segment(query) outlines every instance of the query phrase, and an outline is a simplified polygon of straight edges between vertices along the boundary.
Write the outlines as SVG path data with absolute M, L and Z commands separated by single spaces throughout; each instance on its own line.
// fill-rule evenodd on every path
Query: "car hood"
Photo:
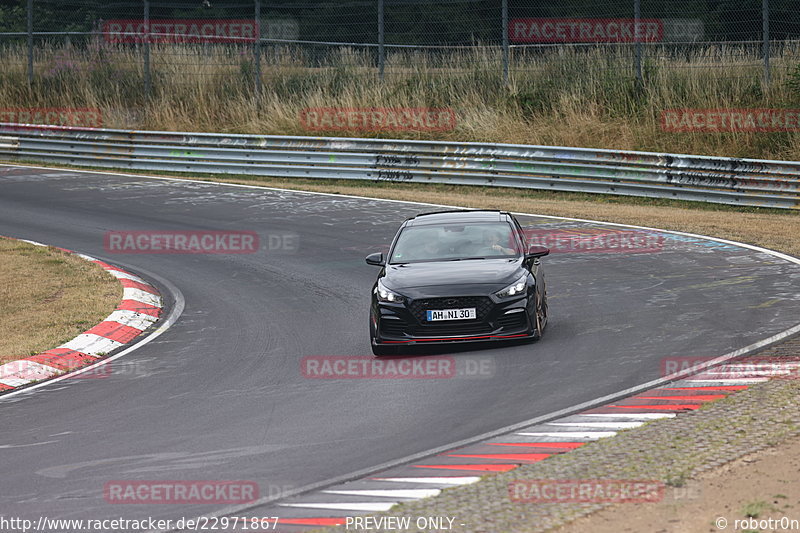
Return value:
M 493 259 L 410 263 L 398 265 L 387 265 L 382 280 L 385 286 L 390 289 L 405 289 L 438 286 L 442 287 L 451 286 L 480 285 L 487 289 L 494 285 L 499 290 L 517 280 L 525 271 L 523 267 L 523 259 Z

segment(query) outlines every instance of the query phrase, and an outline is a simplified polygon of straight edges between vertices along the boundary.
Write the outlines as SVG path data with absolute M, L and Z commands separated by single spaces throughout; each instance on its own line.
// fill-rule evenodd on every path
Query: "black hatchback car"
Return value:
M 547 322 L 547 296 L 544 272 L 539 259 L 550 252 L 546 247 L 526 247 L 526 240 L 518 221 L 508 212 L 471 210 L 438 212 L 419 215 L 403 222 L 386 256 L 378 252 L 365 258 L 368 264 L 382 267 L 373 289 L 370 313 L 370 334 L 374 355 L 388 355 L 407 345 L 535 339 L 541 338 Z

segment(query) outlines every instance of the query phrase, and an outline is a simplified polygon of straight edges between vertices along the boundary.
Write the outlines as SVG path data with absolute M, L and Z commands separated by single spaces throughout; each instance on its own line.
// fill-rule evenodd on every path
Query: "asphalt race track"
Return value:
M 463 361 L 483 362 L 485 372 L 460 374 L 447 379 L 308 379 L 300 368 L 304 356 L 370 356 L 367 331 L 368 294 L 378 269 L 364 263 L 367 253 L 384 250 L 403 218 L 436 208 L 398 202 L 69 171 L 0 167 L 0 234 L 39 241 L 83 252 L 126 268 L 160 286 L 168 300 L 173 297 L 149 272 L 170 281 L 185 298 L 185 310 L 175 325 L 160 337 L 112 363 L 112 371 L 98 379 L 69 379 L 0 400 L 0 515 L 35 518 L 193 517 L 216 510 L 202 505 L 115 505 L 103 499 L 103 486 L 113 480 L 253 480 L 264 496 L 331 479 L 591 400 L 660 377 L 665 359 L 715 357 L 793 327 L 800 310 L 800 267 L 764 253 L 721 243 L 665 234 L 648 234 L 649 249 L 555 253 L 545 258 L 551 317 L 544 339 L 538 343 L 441 352 Z M 118 254 L 103 249 L 106 231 L 251 231 L 259 234 L 262 250 L 252 254 Z M 519 219 L 536 233 L 619 230 L 610 226 L 527 216 Z

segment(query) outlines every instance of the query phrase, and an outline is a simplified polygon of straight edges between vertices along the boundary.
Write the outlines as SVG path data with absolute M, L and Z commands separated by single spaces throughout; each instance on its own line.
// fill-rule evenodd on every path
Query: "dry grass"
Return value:
M 605 47 L 535 53 L 514 51 L 510 89 L 502 88 L 497 49 L 479 48 L 436 55 L 410 51 L 392 52 L 388 57 L 386 82 L 378 82 L 370 55 L 345 48 L 323 57 L 313 57 L 309 49 L 272 47 L 264 51 L 262 68 L 263 94 L 258 98 L 253 93 L 254 66 L 247 48 L 163 45 L 152 47 L 153 97 L 143 97 L 142 58 L 135 48 L 94 43 L 84 47 L 41 46 L 37 51 L 36 83 L 30 91 L 25 80 L 25 48 L 16 44 L 0 47 L 0 57 L 7 59 L 0 74 L 0 102 L 9 107 L 97 107 L 102 109 L 107 127 L 184 131 L 205 131 L 274 134 L 309 134 L 299 121 L 300 110 L 309 107 L 452 107 L 459 123 L 454 131 L 440 134 L 373 132 L 368 135 L 590 147 L 798 160 L 800 156 L 800 133 L 667 133 L 660 128 L 661 111 L 670 108 L 729 108 L 800 107 L 800 44 L 788 45 L 773 60 L 773 81 L 769 87 L 762 86 L 758 50 L 731 45 L 699 48 L 675 56 L 655 48 L 644 64 L 645 84 L 640 89 L 632 79 L 630 50 Z M 333 132 L 329 134 L 364 136 L 363 132 Z
M 112 312 L 121 299 L 122 291 L 119 282 L 101 268 L 78 257 L 53 248 L 44 248 L 5 238 L 0 238 L 0 308 L 0 364 L 39 353 L 64 343 L 100 322 Z

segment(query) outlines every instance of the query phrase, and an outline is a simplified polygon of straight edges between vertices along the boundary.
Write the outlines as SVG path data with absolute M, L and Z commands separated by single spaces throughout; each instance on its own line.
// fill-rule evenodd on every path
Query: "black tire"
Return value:
M 542 296 L 537 291 L 536 296 L 536 310 L 534 316 L 532 317 L 534 325 L 534 340 L 538 340 L 542 338 L 548 319 L 548 308 L 546 290 Z

